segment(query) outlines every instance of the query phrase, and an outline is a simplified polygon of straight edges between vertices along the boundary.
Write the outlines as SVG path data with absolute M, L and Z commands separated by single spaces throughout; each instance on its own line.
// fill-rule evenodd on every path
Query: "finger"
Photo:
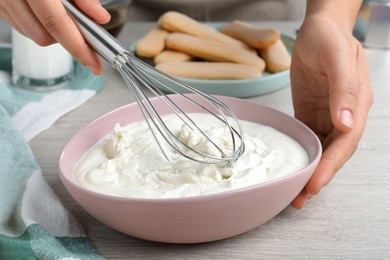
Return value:
M 307 184 L 305 188 L 309 196 L 313 196 L 319 193 L 321 189 L 329 183 L 335 175 L 351 157 L 356 150 L 363 131 L 364 130 L 358 129 L 353 129 L 353 131 L 346 133 L 340 133 L 336 134 L 335 133 L 336 137 L 332 137 L 329 145 L 325 149 L 322 156 L 320 161 L 316 169 L 311 178 Z
M 317 167 L 309 181 L 299 195 L 295 198 L 291 204 L 293 207 L 299 209 L 303 207 L 307 199 L 311 198 L 313 196 L 318 194 L 324 186 L 325 186 L 330 182 L 337 172 L 343 165 L 352 155 L 356 149 L 356 145 L 348 145 L 351 143 L 341 137 L 339 140 L 331 142 L 329 146 L 325 150 Z M 343 150 L 343 146 L 348 148 Z
M 73 21 L 68 15 L 65 9 L 60 1 L 47 0 L 43 1 L 27 0 L 32 10 L 42 24 L 50 34 L 82 64 L 90 69 L 94 74 L 100 74 L 102 70 L 102 66 L 95 52 L 88 45 Z
M 303 189 L 298 195 L 291 203 L 292 206 L 297 209 L 301 209 L 304 206 L 305 202 L 312 196 L 305 190 L 307 189 Z
M 371 107 L 373 100 L 369 82 L 367 61 L 363 50 L 359 44 L 358 47 L 356 57 L 357 64 L 355 69 L 356 87 L 354 87 L 354 93 L 350 95 L 352 98 L 343 99 L 339 102 L 349 103 L 350 107 L 354 106 L 353 112 L 355 116 L 354 121 L 354 128 L 347 133 L 339 132 L 337 128 L 333 132 L 323 143 L 325 149 L 318 166 L 315 172 L 309 182 L 306 188 L 309 194 L 314 195 L 318 193 L 321 189 L 324 186 L 333 178 L 336 173 L 353 154 L 356 150 L 365 128 L 369 109 Z
M 74 3 L 88 16 L 98 23 L 103 24 L 108 23 L 111 17 L 107 10 L 102 6 L 100 1 L 98 0 L 88 0 L 90 1 L 82 0 L 75 0 Z
M 331 143 L 325 149 L 322 155 L 319 163 L 312 176 L 309 181 L 301 192 L 294 200 L 291 204 L 294 208 L 301 208 L 304 204 L 307 199 L 313 196 L 318 194 L 324 186 L 330 182 L 336 173 L 343 165 L 352 155 L 356 148 L 358 141 L 352 141 L 344 135 L 346 134 L 342 134 L 337 138 L 330 138 L 334 140 L 328 141 L 324 141 Z
M 38 44 L 44 46 L 46 46 L 56 42 L 56 41 L 47 31 L 42 25 L 35 15 L 32 11 L 27 2 L 23 1 L 19 1 L 17 2 L 13 1 L 6 5 L 7 13 L 9 16 L 10 21 L 11 19 L 10 25 L 18 31 Z
M 7 10 L 2 6 L 0 6 L 0 15 L 1 19 L 21 33 L 23 33 L 22 31 L 17 24 L 9 14 Z
M 339 130 L 343 132 L 349 132 L 354 126 L 354 120 L 357 101 L 358 87 L 356 78 L 357 74 L 357 67 L 356 63 L 357 53 L 357 49 L 353 50 L 343 50 L 342 56 L 332 58 L 334 66 L 330 67 L 328 72 L 329 84 L 329 97 L 331 117 L 334 126 Z M 335 55 L 339 55 L 337 52 Z

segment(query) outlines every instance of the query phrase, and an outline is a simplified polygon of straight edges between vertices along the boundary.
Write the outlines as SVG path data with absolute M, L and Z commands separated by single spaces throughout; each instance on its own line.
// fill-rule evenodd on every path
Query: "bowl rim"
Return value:
M 150 198 L 124 197 L 101 193 L 86 189 L 76 183 L 72 177 L 74 172 L 69 175 L 65 174 L 64 172 L 62 163 L 68 148 L 81 132 L 105 118 L 122 110 L 133 106 L 137 106 L 137 102 L 130 103 L 119 107 L 99 116 L 78 130 L 66 144 L 60 154 L 57 166 L 59 176 L 63 185 L 68 189 L 66 182 L 70 184 L 80 192 L 91 195 L 95 197 L 107 199 L 115 201 L 127 201 L 152 204 L 157 203 L 161 205 L 161 203 L 166 204 L 182 202 L 186 203 L 191 202 L 198 202 L 225 198 L 228 197 L 251 192 L 265 186 L 271 187 L 277 185 L 281 182 L 287 181 L 295 176 L 303 174 L 310 170 L 310 171 L 314 172 L 316 166 L 317 166 L 322 155 L 322 146 L 320 141 L 316 134 L 307 126 L 297 119 L 281 111 L 253 101 L 234 97 L 215 95 L 212 96 L 225 102 L 227 100 L 253 104 L 264 109 L 288 118 L 305 130 L 313 137 L 315 148 L 315 157 L 311 159 L 309 157 L 309 164 L 302 169 L 298 171 L 293 172 L 286 175 L 248 186 L 225 191 L 188 197 L 168 198 Z M 182 94 L 168 94 L 169 97 L 173 98 L 181 96 Z M 151 101 L 158 99 L 160 97 L 152 97 Z M 197 94 L 183 94 L 185 95 L 195 95 Z

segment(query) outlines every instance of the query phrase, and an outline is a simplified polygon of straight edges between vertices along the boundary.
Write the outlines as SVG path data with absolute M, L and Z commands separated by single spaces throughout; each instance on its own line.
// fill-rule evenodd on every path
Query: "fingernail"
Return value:
M 353 117 L 351 111 L 347 109 L 344 109 L 340 111 L 339 118 L 342 123 L 350 128 L 353 128 Z
M 97 69 L 93 66 L 89 65 L 86 66 L 93 74 L 97 75 Z

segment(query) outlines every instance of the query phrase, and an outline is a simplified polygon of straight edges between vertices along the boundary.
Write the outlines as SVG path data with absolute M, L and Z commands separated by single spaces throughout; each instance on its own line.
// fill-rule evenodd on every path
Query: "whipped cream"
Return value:
M 144 198 L 174 198 L 196 196 L 221 192 L 246 187 L 284 176 L 302 169 L 308 165 L 309 161 L 308 154 L 299 143 L 288 136 L 270 127 L 246 121 L 240 120 L 245 133 L 245 152 L 237 161 L 231 164 L 203 164 L 187 159 L 179 154 L 163 141 L 161 143 L 170 160 L 166 160 L 151 133 L 145 121 L 130 124 L 126 126 L 115 125 L 113 133 L 99 141 L 86 153 L 75 168 L 74 176 L 78 184 L 92 191 L 121 197 Z M 200 151 L 216 156 L 221 156 L 221 152 L 203 139 L 203 135 L 185 126 L 175 116 L 169 115 L 162 118 L 182 141 Z M 216 120 L 207 114 L 191 114 L 191 118 L 196 119 L 212 138 L 228 153 L 231 148 L 230 133 L 228 129 L 222 125 L 215 125 Z

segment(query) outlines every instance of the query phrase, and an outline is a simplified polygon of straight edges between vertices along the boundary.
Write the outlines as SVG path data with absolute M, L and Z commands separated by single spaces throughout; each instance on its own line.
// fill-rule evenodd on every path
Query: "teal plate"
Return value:
M 290 85 L 290 76 L 289 69 L 278 73 L 272 74 L 265 72 L 262 77 L 249 79 L 235 80 L 208 80 L 184 78 L 176 77 L 178 79 L 195 88 L 207 94 L 228 96 L 244 98 L 245 97 L 250 97 L 267 94 L 284 88 Z M 281 39 L 286 46 L 290 53 L 294 44 L 294 39 L 286 35 L 282 34 Z M 135 52 L 135 42 L 130 46 L 129 50 L 133 53 Z M 149 64 L 153 65 L 153 61 L 149 59 L 140 58 Z M 169 93 L 171 92 L 164 88 L 162 90 Z

